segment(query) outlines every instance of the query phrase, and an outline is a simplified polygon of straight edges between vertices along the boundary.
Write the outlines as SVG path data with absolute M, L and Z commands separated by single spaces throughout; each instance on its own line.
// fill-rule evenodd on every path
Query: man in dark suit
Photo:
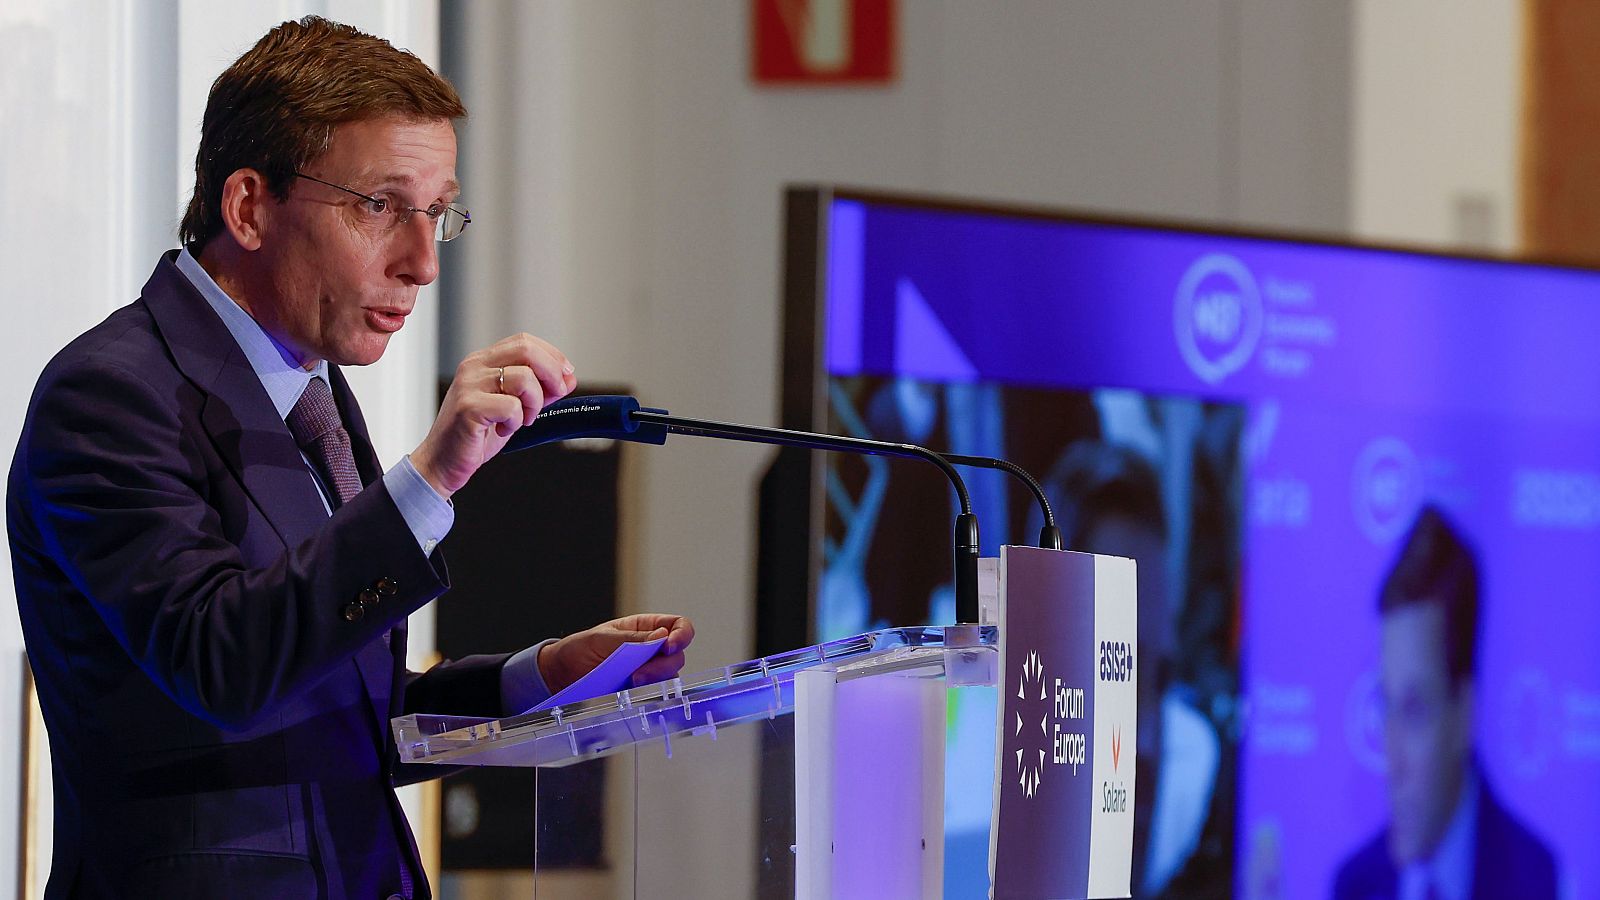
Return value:
M 681 616 L 635 615 L 508 656 L 469 657 L 418 675 L 405 670 L 406 616 L 446 590 L 449 578 L 434 548 L 454 519 L 447 499 L 547 403 L 574 389 L 574 368 L 554 346 L 525 334 L 506 339 L 463 360 L 429 435 L 404 461 L 381 473 L 359 409 L 338 367 L 375 363 L 438 268 L 436 241 L 457 237 L 469 219 L 457 198 L 453 120 L 465 113 L 452 87 L 413 56 L 347 27 L 312 18 L 278 26 L 216 80 L 205 113 L 194 197 L 182 226 L 185 248 L 163 256 L 138 299 L 74 341 L 41 373 L 10 473 L 7 513 L 20 613 L 52 748 L 56 810 L 50 897 L 412 898 L 430 895 L 393 786 L 432 774 L 397 767 L 388 719 L 405 711 L 497 716 L 517 711 L 573 681 L 623 641 L 666 636 L 666 649 L 635 675 L 640 682 L 677 673 L 694 629 Z
M 1549 848 L 1502 805 L 1473 755 L 1472 744 L 1479 592 L 1478 568 L 1471 550 L 1436 508 L 1423 509 L 1379 595 L 1382 620 L 1382 682 L 1391 818 L 1387 826 L 1358 850 L 1339 869 L 1333 892 L 1337 900 L 1460 900 L 1516 897 L 1537 900 L 1557 897 L 1557 867 Z

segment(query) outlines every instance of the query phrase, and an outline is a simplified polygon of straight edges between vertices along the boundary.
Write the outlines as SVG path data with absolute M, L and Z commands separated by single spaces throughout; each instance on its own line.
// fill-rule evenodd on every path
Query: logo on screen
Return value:
M 1349 747 L 1357 763 L 1370 772 L 1381 774 L 1387 770 L 1387 758 L 1385 753 L 1384 704 L 1380 679 L 1376 670 L 1368 669 L 1359 675 L 1352 686 L 1346 702 L 1346 735 Z
M 1353 502 L 1357 524 L 1370 540 L 1379 544 L 1390 543 L 1405 532 L 1415 517 L 1422 501 L 1423 481 L 1417 458 L 1404 442 L 1396 438 L 1386 437 L 1371 441 L 1358 456 L 1353 474 Z
M 1238 258 L 1227 254 L 1207 254 L 1192 264 L 1181 279 L 1175 295 L 1175 335 L 1181 353 L 1192 371 L 1205 382 L 1215 384 L 1242 368 L 1250 359 L 1260 338 L 1264 315 L 1261 296 L 1253 275 Z
M 1507 721 L 1501 731 L 1511 743 L 1511 768 L 1520 778 L 1531 779 L 1544 775 L 1549 763 L 1550 748 L 1558 742 L 1559 713 L 1550 681 L 1543 671 L 1533 668 L 1523 668 L 1516 673 L 1506 693 Z
M 1588 530 L 1600 527 L 1600 474 L 1583 471 L 1525 468 L 1513 472 L 1512 519 L 1518 526 L 1529 528 Z

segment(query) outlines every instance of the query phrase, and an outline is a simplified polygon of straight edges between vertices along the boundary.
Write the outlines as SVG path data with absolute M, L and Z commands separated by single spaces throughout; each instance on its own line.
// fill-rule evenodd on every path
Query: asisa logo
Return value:
M 1174 301 L 1174 325 L 1176 341 L 1184 360 L 1195 374 L 1209 384 L 1216 384 L 1243 367 L 1253 355 L 1262 333 L 1264 313 L 1260 292 L 1252 273 L 1238 258 L 1228 254 L 1206 254 L 1191 265 L 1179 282 Z
M 1101 681 L 1112 682 L 1125 682 L 1132 679 L 1134 668 L 1134 650 L 1128 642 L 1101 641 L 1099 645 L 1099 677 Z

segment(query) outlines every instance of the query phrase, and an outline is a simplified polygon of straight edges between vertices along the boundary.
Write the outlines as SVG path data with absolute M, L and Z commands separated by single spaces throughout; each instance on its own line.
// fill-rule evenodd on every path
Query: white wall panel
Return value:
M 1519 111 L 1523 41 L 1520 3 L 1515 0 L 1489 0 L 1473 4 L 1467 16 L 1459 6 L 1437 0 L 1361 0 L 1354 5 L 1355 49 L 1352 91 L 1352 225 L 1358 237 L 1415 244 L 1510 252 L 1516 248 Z
M 137 56 L 160 45 L 161 36 L 144 29 L 137 13 L 163 18 L 171 5 L 152 3 L 144 7 L 78 0 L 71 2 L 20 2 L 0 7 L 0 105 L 6 135 L 0 171 L 0 271 L 6 272 L 5 301 L 9 341 L 0 359 L 0 377 L 8 387 L 0 395 L 0 443 L 10 460 L 36 376 L 51 356 L 71 338 L 135 297 L 146 273 L 136 275 L 132 256 L 150 243 L 130 236 L 168 215 L 140 208 L 152 184 L 171 183 L 166 172 L 131 172 L 157 152 L 161 137 L 137 127 L 140 113 L 148 113 L 153 99 L 139 80 Z M 23 648 L 10 577 L 0 585 L 0 759 L 21 758 Z M 0 780 L 0 847 L 19 847 L 21 783 L 12 778 Z M 42 891 L 52 818 L 49 793 L 42 794 L 28 823 L 41 864 L 35 881 L 21 887 L 36 896 Z M 17 853 L 0 853 L 0 885 L 18 885 L 21 872 Z M 35 770 L 42 782 L 48 783 L 48 765 Z M 9 548 L 0 549 L 9 573 Z

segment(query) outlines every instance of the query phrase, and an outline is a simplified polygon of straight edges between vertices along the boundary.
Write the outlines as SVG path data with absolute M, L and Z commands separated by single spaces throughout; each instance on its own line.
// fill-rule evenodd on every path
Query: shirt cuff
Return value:
M 453 526 L 454 518 L 453 504 L 438 494 L 416 469 L 407 454 L 384 475 L 385 486 L 425 556 L 431 556 L 435 548 Z
M 551 695 L 537 666 L 537 659 L 540 649 L 555 640 L 551 639 L 534 645 L 515 654 L 503 664 L 500 676 L 502 715 L 507 717 L 521 715 L 532 707 L 547 700 Z

